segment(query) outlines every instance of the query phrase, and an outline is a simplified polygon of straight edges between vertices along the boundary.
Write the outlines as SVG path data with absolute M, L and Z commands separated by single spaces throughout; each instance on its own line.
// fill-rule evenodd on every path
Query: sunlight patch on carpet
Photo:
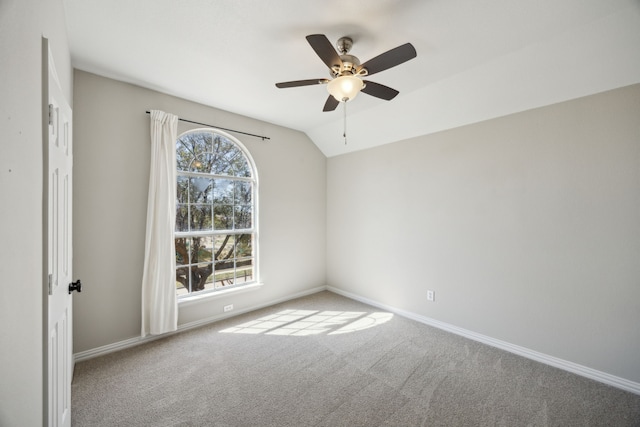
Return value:
M 299 310 L 292 309 L 282 311 L 275 314 L 266 316 L 222 330 L 221 333 L 258 334 L 289 336 L 305 336 L 322 334 L 335 335 L 355 332 L 377 326 L 387 322 L 393 318 L 393 313 L 380 312 L 366 313 L 367 312 L 333 311 Z

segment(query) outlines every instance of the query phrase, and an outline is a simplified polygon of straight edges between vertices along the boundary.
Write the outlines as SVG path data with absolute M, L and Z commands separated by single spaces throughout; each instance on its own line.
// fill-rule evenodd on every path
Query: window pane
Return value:
M 233 173 L 231 166 L 227 160 L 224 156 L 225 155 L 221 155 L 217 157 L 218 159 L 213 169 L 215 169 L 215 170 L 211 172 L 218 175 L 228 175 L 233 176 L 232 171 Z
M 238 157 L 235 161 L 233 166 L 234 172 L 234 176 L 243 177 L 251 177 L 251 168 L 244 155 Z
M 178 204 L 176 208 L 176 226 L 175 231 L 180 232 L 184 232 L 189 231 L 188 218 L 188 209 L 187 205 Z
M 211 237 L 207 236 L 200 236 L 202 237 L 197 237 L 185 238 L 188 242 L 188 247 L 190 259 L 189 260 L 191 264 L 201 263 L 202 262 L 207 261 L 207 256 L 211 257 L 210 250 L 207 254 L 207 243 L 211 243 Z
M 218 288 L 235 284 L 234 283 L 234 263 L 231 259 L 231 261 L 227 261 L 217 262 L 215 266 L 215 288 Z
M 200 291 L 205 289 L 205 285 L 208 281 L 210 282 L 209 278 L 213 272 L 213 266 L 210 262 L 206 264 L 199 264 L 191 266 L 191 291 L 194 292 Z
M 175 241 L 176 263 L 177 266 L 189 264 L 189 249 L 190 239 L 184 238 L 176 238 Z
M 233 170 L 230 161 L 235 155 L 237 151 L 237 148 L 234 143 L 221 135 L 215 134 L 214 147 L 213 151 L 215 156 L 215 167 L 212 173 L 223 175 L 233 175 Z
M 231 230 L 233 227 L 233 207 L 229 205 L 214 205 L 214 229 L 219 230 Z
M 188 280 L 189 276 L 188 277 L 189 268 L 187 267 L 176 268 L 176 288 L 178 295 L 184 294 L 189 292 L 188 284 Z
M 190 205 L 191 223 L 191 231 L 201 231 L 212 230 L 212 209 L 210 205 Z
M 194 253 L 197 249 L 196 259 L 192 259 L 192 263 L 199 262 L 209 262 L 213 261 L 213 236 L 206 236 L 197 238 L 198 243 L 198 247 L 194 249 Z
M 247 229 L 252 227 L 252 223 L 251 206 L 234 206 L 234 229 Z
M 210 152 L 199 153 L 198 155 L 191 164 L 189 170 L 193 172 L 205 173 L 207 174 L 211 173 L 211 169 L 215 167 L 215 162 L 214 155 Z
M 240 284 L 249 282 L 253 281 L 253 259 L 247 259 L 249 260 L 240 261 L 236 263 L 236 275 L 235 284 Z
M 176 143 L 176 153 L 177 171 L 184 171 L 188 170 L 190 162 L 193 160 L 194 154 L 190 149 L 187 143 L 184 142 L 183 139 L 179 139 Z
M 215 241 L 214 248 L 214 256 L 216 261 L 228 260 L 229 259 L 233 260 L 234 256 L 234 251 L 235 235 L 219 235 L 214 237 Z
M 209 178 L 189 178 L 190 192 L 190 203 L 211 203 L 212 201 L 213 180 Z
M 215 278 L 214 274 L 210 274 L 207 278 L 205 284 L 205 289 L 214 289 L 214 278 Z
M 234 190 L 233 181 L 224 179 L 217 179 L 214 183 L 214 204 L 226 204 L 230 205 L 233 204 Z
M 253 243 L 252 234 L 243 234 L 236 237 L 236 250 L 235 257 L 240 260 L 243 258 L 252 257 L 253 255 Z
M 188 133 L 181 136 L 178 140 L 176 148 L 177 169 L 184 171 L 195 170 L 202 171 L 202 166 L 198 167 L 198 163 L 206 164 L 206 159 L 203 159 L 202 153 L 212 152 L 212 134 L 208 132 L 199 132 L 197 133 Z
M 242 150 L 232 142 L 225 138 L 221 138 L 219 143 L 218 160 L 221 166 L 220 170 L 220 174 L 224 174 L 234 176 L 251 177 L 251 168 Z
M 252 205 L 252 183 L 244 181 L 235 181 L 235 192 L 234 203 L 237 205 Z
M 235 148 L 234 150 L 229 152 L 226 156 L 226 160 L 229 165 L 229 169 L 228 173 L 232 176 L 239 176 L 239 170 L 244 168 L 246 161 L 243 154 L 239 148 Z
M 177 176 L 177 188 L 176 186 L 177 193 L 177 203 L 188 203 L 188 193 L 189 189 L 188 188 L 189 182 L 187 178 L 182 176 Z

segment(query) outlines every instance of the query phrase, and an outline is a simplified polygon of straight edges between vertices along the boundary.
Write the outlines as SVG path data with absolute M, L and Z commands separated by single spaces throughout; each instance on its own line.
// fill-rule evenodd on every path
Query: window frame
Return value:
M 210 276 L 213 276 L 213 288 L 179 294 L 176 286 L 176 290 L 178 303 L 182 303 L 219 296 L 229 293 L 254 289 L 262 285 L 259 279 L 259 234 L 258 229 L 259 219 L 258 208 L 259 204 L 258 197 L 259 192 L 258 187 L 259 182 L 257 169 L 252 156 L 242 142 L 228 133 L 215 128 L 194 128 L 181 133 L 177 136 L 175 143 L 176 156 L 178 148 L 178 143 L 186 134 L 201 133 L 211 134 L 212 141 L 216 141 L 216 134 L 227 140 L 237 148 L 244 157 L 250 170 L 251 177 L 180 170 L 176 160 L 176 176 L 175 185 L 177 186 L 180 179 L 203 178 L 214 180 L 223 180 L 245 182 L 251 183 L 251 228 L 217 230 L 212 222 L 212 230 L 177 231 L 177 217 L 174 226 L 174 253 L 176 239 L 182 238 L 203 237 L 250 235 L 252 253 L 248 258 L 252 260 L 253 278 L 248 281 L 216 288 L 215 267 L 216 262 L 212 255 L 211 263 L 213 268 Z M 191 198 L 191 193 L 189 189 L 187 196 L 188 221 L 190 222 L 190 217 L 192 205 Z M 185 264 L 176 265 L 176 269 L 185 267 L 190 268 L 198 263 L 192 263 L 190 258 Z M 177 196 L 174 205 L 175 213 L 184 204 Z M 233 257 L 234 267 L 234 279 L 236 279 L 238 258 L 235 253 Z M 212 151 L 199 153 L 190 161 L 193 162 L 197 157 Z M 210 205 L 213 212 L 213 200 Z M 188 272 L 189 281 L 191 275 Z M 190 257 L 192 252 L 188 251 Z M 233 203 L 232 208 L 236 207 Z

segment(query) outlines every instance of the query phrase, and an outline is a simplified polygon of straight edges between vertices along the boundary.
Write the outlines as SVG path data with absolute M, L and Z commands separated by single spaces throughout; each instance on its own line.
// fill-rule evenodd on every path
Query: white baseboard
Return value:
M 147 337 L 135 337 L 129 339 L 106 345 L 84 351 L 76 353 L 74 353 L 74 363 L 81 362 L 93 358 L 101 356 L 135 346 L 152 340 Z
M 203 326 L 224 319 L 232 317 L 326 290 L 361 302 L 448 332 L 483 343 L 496 348 L 576 374 L 632 393 L 640 395 L 640 383 L 629 380 L 539 352 L 503 341 L 421 315 L 394 307 L 330 286 L 320 286 L 308 290 L 233 312 L 233 315 L 225 313 L 185 324 L 179 325 L 177 331 L 161 335 L 149 335 L 145 337 L 135 337 L 125 340 L 74 354 L 74 362 L 79 362 L 135 346 L 187 330 Z
M 570 372 L 632 393 L 640 395 L 640 383 L 632 381 L 549 355 L 480 334 L 443 322 L 414 313 L 400 309 L 336 288 L 328 286 L 327 290 L 363 303 L 382 309 L 436 328 L 480 342 L 496 348 Z
M 151 335 L 135 337 L 99 347 L 80 352 L 74 354 L 74 363 L 79 362 L 136 346 L 145 343 L 170 336 L 177 333 L 202 326 L 224 319 L 229 318 L 277 304 L 327 290 L 327 286 L 320 286 L 297 293 L 239 310 L 228 313 L 224 313 L 200 320 L 179 325 L 176 331 L 160 335 Z

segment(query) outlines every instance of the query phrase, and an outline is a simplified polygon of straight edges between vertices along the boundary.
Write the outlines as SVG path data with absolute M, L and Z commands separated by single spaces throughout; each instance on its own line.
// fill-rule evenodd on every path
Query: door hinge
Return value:
M 51 295 L 52 295 L 52 274 L 49 274 L 48 277 L 48 294 Z

